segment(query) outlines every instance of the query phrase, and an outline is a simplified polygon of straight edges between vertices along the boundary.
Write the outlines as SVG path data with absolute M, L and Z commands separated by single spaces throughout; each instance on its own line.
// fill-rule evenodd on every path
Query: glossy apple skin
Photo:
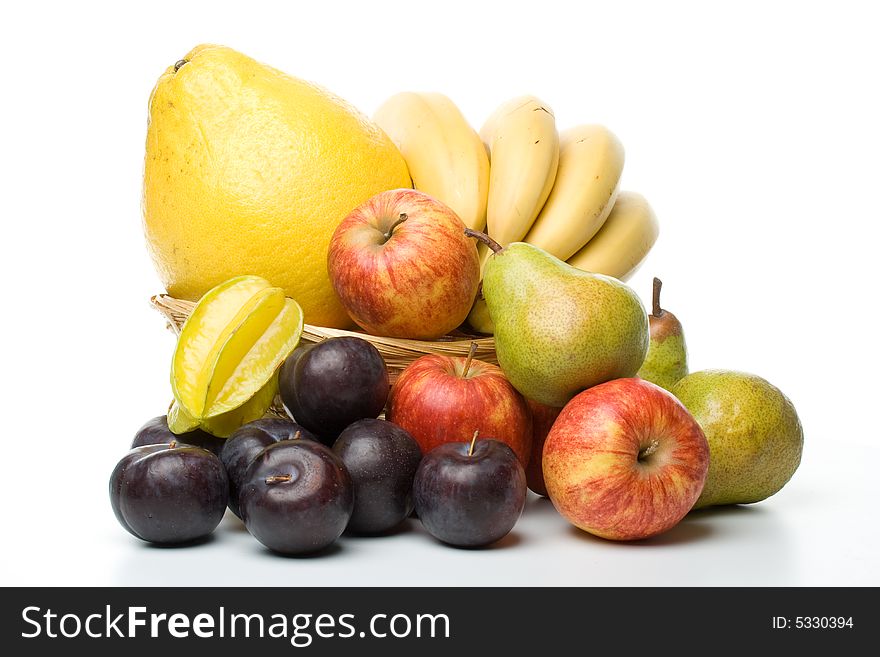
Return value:
M 218 456 L 225 443 L 225 439 L 216 437 L 198 429 L 182 434 L 175 434 L 170 431 L 167 422 L 167 415 L 162 415 L 151 419 L 140 428 L 135 435 L 130 447 L 132 448 L 154 444 L 166 444 L 176 441 L 206 449 Z
M 352 479 L 354 490 L 354 509 L 347 529 L 364 534 L 378 534 L 393 529 L 409 516 L 413 509 L 412 489 L 414 476 L 422 457 L 421 449 L 410 433 L 390 422 L 378 419 L 364 419 L 354 423 L 345 429 L 333 445 L 333 450 L 343 461 Z
M 490 439 L 476 441 L 472 454 L 469 454 L 470 442 L 447 443 L 437 447 L 424 456 L 415 476 L 413 490 L 416 510 L 420 520 L 428 532 L 440 541 L 459 547 L 480 547 L 492 544 L 508 534 L 522 514 L 527 492 L 524 469 L 514 452 L 504 443 Z
M 198 447 L 173 442 L 168 444 L 153 444 L 135 448 L 122 458 L 112 473 L 109 484 L 111 506 L 121 525 L 133 535 L 145 541 L 161 544 L 179 544 L 205 537 L 213 531 L 221 521 L 226 508 L 228 493 L 228 481 L 222 463 L 212 452 Z
M 527 399 L 527 403 L 532 414 L 532 431 L 531 454 L 526 471 L 526 475 L 528 488 L 538 495 L 547 497 L 547 491 L 543 475 L 542 460 L 543 448 L 548 434 L 552 426 L 562 409 L 558 407 L 549 406 Z
M 299 433 L 300 438 L 306 440 L 317 440 L 315 436 L 298 424 L 284 418 L 263 418 L 244 425 L 238 429 L 227 439 L 219 457 L 226 470 L 229 481 L 229 493 L 228 508 L 241 519 L 238 498 L 247 468 L 264 448 L 281 440 L 293 439 Z
M 239 503 L 243 521 L 251 534 L 266 547 L 278 553 L 294 555 L 318 551 L 333 543 L 343 532 L 351 516 L 354 502 L 351 478 L 341 460 L 327 447 L 319 442 L 298 439 L 280 441 L 265 448 L 248 468 L 239 496 Z M 277 481 L 278 477 L 290 479 Z
M 327 339 L 300 352 L 290 364 L 287 359 L 279 371 L 279 390 L 283 403 L 295 420 L 317 436 L 324 444 L 331 446 L 342 430 L 355 421 L 366 418 L 376 418 L 383 411 L 389 392 L 389 376 L 385 362 L 376 347 L 367 341 L 357 337 L 347 336 Z
M 474 359 L 463 377 L 466 358 L 437 355 L 425 355 L 411 363 L 400 375 L 392 388 L 388 404 L 387 419 L 402 427 L 416 439 L 425 454 L 441 444 L 452 442 L 469 442 L 477 430 L 482 438 L 493 438 L 509 445 L 525 467 L 530 456 L 532 433 L 531 415 L 524 397 L 512 386 L 498 366 Z
M 458 327 L 467 317 L 476 294 L 480 278 L 480 268 L 475 241 L 465 236 L 465 225 L 450 208 L 427 194 L 411 189 L 398 189 L 380 193 L 353 210 L 339 225 L 331 239 L 328 254 L 328 268 L 330 279 L 339 298 L 353 320 L 367 332 L 375 335 L 421 339 L 435 339 Z M 391 229 L 403 214 L 407 219 Z
M 703 488 L 708 470 L 709 452 L 707 441 L 700 427 L 682 404 L 672 395 L 658 386 L 638 378 L 627 378 L 606 382 L 580 393 L 564 407 L 547 437 L 543 452 L 543 472 L 549 497 L 559 512 L 575 526 L 600 537 L 616 540 L 642 539 L 667 531 L 679 522 L 693 506 Z

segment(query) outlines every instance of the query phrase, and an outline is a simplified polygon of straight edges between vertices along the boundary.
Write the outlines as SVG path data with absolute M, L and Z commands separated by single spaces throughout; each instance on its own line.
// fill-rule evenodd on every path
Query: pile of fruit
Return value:
M 165 544 L 193 541 L 213 532 L 228 507 L 260 542 L 279 553 L 294 554 L 317 551 L 335 541 L 346 530 L 366 534 L 388 533 L 415 511 L 432 536 L 458 546 L 477 546 L 492 543 L 507 534 L 519 518 L 526 500 L 526 477 L 521 459 L 528 459 L 529 436 L 503 430 L 499 435 L 517 441 L 518 453 L 503 441 L 473 435 L 469 443 L 438 441 L 438 427 L 424 414 L 424 402 L 416 394 L 420 386 L 398 381 L 393 389 L 399 394 L 393 408 L 403 416 L 398 423 L 380 419 L 389 397 L 389 378 L 385 363 L 375 346 L 360 337 L 335 337 L 309 347 L 270 349 L 269 345 L 297 342 L 299 313 L 263 318 L 264 332 L 256 330 L 255 307 L 273 288 L 255 276 L 232 279 L 204 296 L 185 325 L 175 351 L 172 378 L 177 412 L 155 418 L 141 428 L 111 476 L 110 493 L 113 509 L 124 527 L 143 540 Z M 519 397 L 496 367 L 474 361 L 433 363 L 428 356 L 422 366 L 427 376 L 445 384 L 458 381 L 461 394 L 472 391 L 468 376 L 480 377 L 500 399 Z M 240 425 L 226 438 L 213 435 L 236 411 L 223 405 L 230 389 L 250 398 L 238 407 L 259 410 L 265 388 L 277 392 L 295 418 L 263 417 Z M 174 420 L 183 414 L 201 427 L 181 433 Z M 530 430 L 528 411 L 522 401 L 516 429 Z M 285 351 L 282 365 L 274 373 L 268 366 Z M 240 377 L 239 373 L 268 373 L 268 377 Z M 248 419 L 250 411 L 234 416 Z M 193 354 L 196 343 L 204 350 Z
M 439 94 L 404 93 L 387 100 L 371 121 L 333 95 L 220 46 L 200 46 L 164 73 L 151 97 L 144 193 L 144 223 L 151 254 L 169 293 L 198 301 L 181 330 L 172 359 L 170 411 L 143 426 L 110 478 L 110 498 L 119 523 L 142 540 L 170 544 L 196 540 L 214 531 L 228 507 L 261 543 L 282 554 L 319 551 L 347 532 L 387 534 L 415 512 L 429 534 L 450 545 L 474 547 L 494 543 L 510 532 L 523 511 L 528 488 L 549 498 L 563 517 L 585 531 L 608 539 L 633 540 L 664 533 L 697 507 L 758 502 L 780 491 L 800 464 L 804 433 L 793 405 L 778 389 L 756 375 L 718 370 L 689 373 L 682 324 L 660 305 L 660 281 L 655 279 L 651 315 L 623 280 L 641 263 L 657 237 L 657 220 L 642 197 L 618 191 L 624 153 L 618 140 L 602 126 L 583 126 L 558 133 L 552 111 L 535 97 L 520 97 L 501 106 L 477 134 L 450 100 Z M 426 355 L 410 363 L 390 386 L 388 368 L 370 336 L 433 341 L 465 325 L 494 337 L 498 366 L 467 356 Z M 362 331 L 300 346 L 304 322 Z

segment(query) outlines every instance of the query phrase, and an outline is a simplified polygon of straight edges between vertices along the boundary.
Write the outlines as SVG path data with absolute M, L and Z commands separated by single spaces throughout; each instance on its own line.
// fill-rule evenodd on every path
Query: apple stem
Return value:
M 657 450 L 659 446 L 659 442 L 654 438 L 651 443 L 645 448 L 640 450 L 637 457 L 639 461 L 641 461 L 650 456 Z
M 470 345 L 469 351 L 466 359 L 464 365 L 462 373 L 462 378 L 466 378 L 474 356 L 478 348 L 478 344 L 473 340 Z
M 189 62 L 189 60 L 185 59 L 179 59 L 174 65 L 174 72 L 176 73 L 183 66 Z
M 665 314 L 660 305 L 660 294 L 662 286 L 662 281 L 658 278 L 654 276 L 653 281 L 652 310 L 652 315 L 658 318 Z
M 467 456 L 472 456 L 475 445 L 475 443 L 479 434 L 479 430 L 475 430 L 471 441 L 470 444 Z
M 400 213 L 398 218 L 388 229 L 384 234 L 384 237 L 386 241 L 390 239 L 395 228 L 408 219 L 408 215 L 405 213 Z
M 484 233 L 466 227 L 465 232 L 466 236 L 474 238 L 483 243 L 491 249 L 496 254 L 504 248 L 496 241 Z
M 280 483 L 288 482 L 292 479 L 292 475 L 288 474 L 283 475 L 276 475 L 270 476 L 265 479 L 265 484 L 270 485 Z

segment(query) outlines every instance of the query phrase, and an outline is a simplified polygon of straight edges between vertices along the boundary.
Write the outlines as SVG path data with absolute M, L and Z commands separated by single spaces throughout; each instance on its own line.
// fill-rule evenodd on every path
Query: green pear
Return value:
M 673 386 L 672 391 L 691 413 L 703 430 L 710 448 L 710 464 L 704 488 L 694 507 L 698 508 L 716 505 L 754 503 L 765 499 L 778 492 L 790 479 L 800 464 L 803 442 L 803 430 L 793 404 L 780 390 L 762 378 L 751 374 L 724 370 L 706 370 L 687 375 Z
M 633 376 L 641 366 L 648 348 L 649 337 L 647 313 L 635 292 L 618 280 L 607 276 L 585 272 L 569 265 L 539 248 L 523 242 L 512 243 L 503 249 L 482 233 L 468 230 L 469 234 L 488 244 L 495 251 L 489 258 L 484 269 L 483 292 L 494 328 L 495 344 L 499 364 L 512 385 L 527 398 L 549 406 L 563 407 L 577 392 L 612 379 Z
M 661 280 L 655 277 L 653 281 L 653 303 L 652 313 L 649 317 L 650 329 L 650 344 L 646 358 L 638 372 L 639 377 L 668 390 L 679 380 L 688 374 L 687 351 L 682 325 L 674 314 L 661 308 L 660 303 Z

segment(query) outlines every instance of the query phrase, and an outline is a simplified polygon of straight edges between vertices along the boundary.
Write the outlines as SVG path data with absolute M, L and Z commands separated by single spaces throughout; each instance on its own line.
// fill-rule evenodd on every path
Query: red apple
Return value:
M 542 464 L 542 458 L 543 448 L 548 434 L 562 408 L 549 406 L 527 399 L 532 416 L 532 428 L 531 455 L 526 472 L 528 488 L 537 494 L 546 497 L 547 491 L 544 479 Z
M 331 239 L 328 254 L 329 277 L 339 298 L 353 320 L 368 333 L 384 336 L 421 339 L 435 339 L 458 327 L 467 317 L 476 294 L 480 277 L 479 262 L 475 241 L 465 236 L 465 226 L 459 217 L 443 203 L 421 192 L 410 189 L 397 189 L 377 194 L 355 209 L 340 223 Z
M 452 442 L 469 442 L 477 430 L 481 438 L 493 438 L 510 446 L 525 468 L 528 462 L 532 432 L 531 415 L 525 400 L 508 381 L 498 366 L 468 357 L 454 357 L 439 355 L 425 355 L 413 362 L 402 372 L 392 388 L 388 403 L 387 418 L 407 431 L 415 438 L 424 454 L 442 444 Z
M 708 471 L 709 447 L 701 428 L 681 403 L 667 391 L 638 377 L 609 381 L 586 390 L 575 397 L 564 407 L 548 435 L 543 452 L 543 472 L 549 496 L 557 510 L 575 526 L 603 538 L 618 540 L 640 539 L 662 533 L 677 524 L 689 511 L 701 493 Z

